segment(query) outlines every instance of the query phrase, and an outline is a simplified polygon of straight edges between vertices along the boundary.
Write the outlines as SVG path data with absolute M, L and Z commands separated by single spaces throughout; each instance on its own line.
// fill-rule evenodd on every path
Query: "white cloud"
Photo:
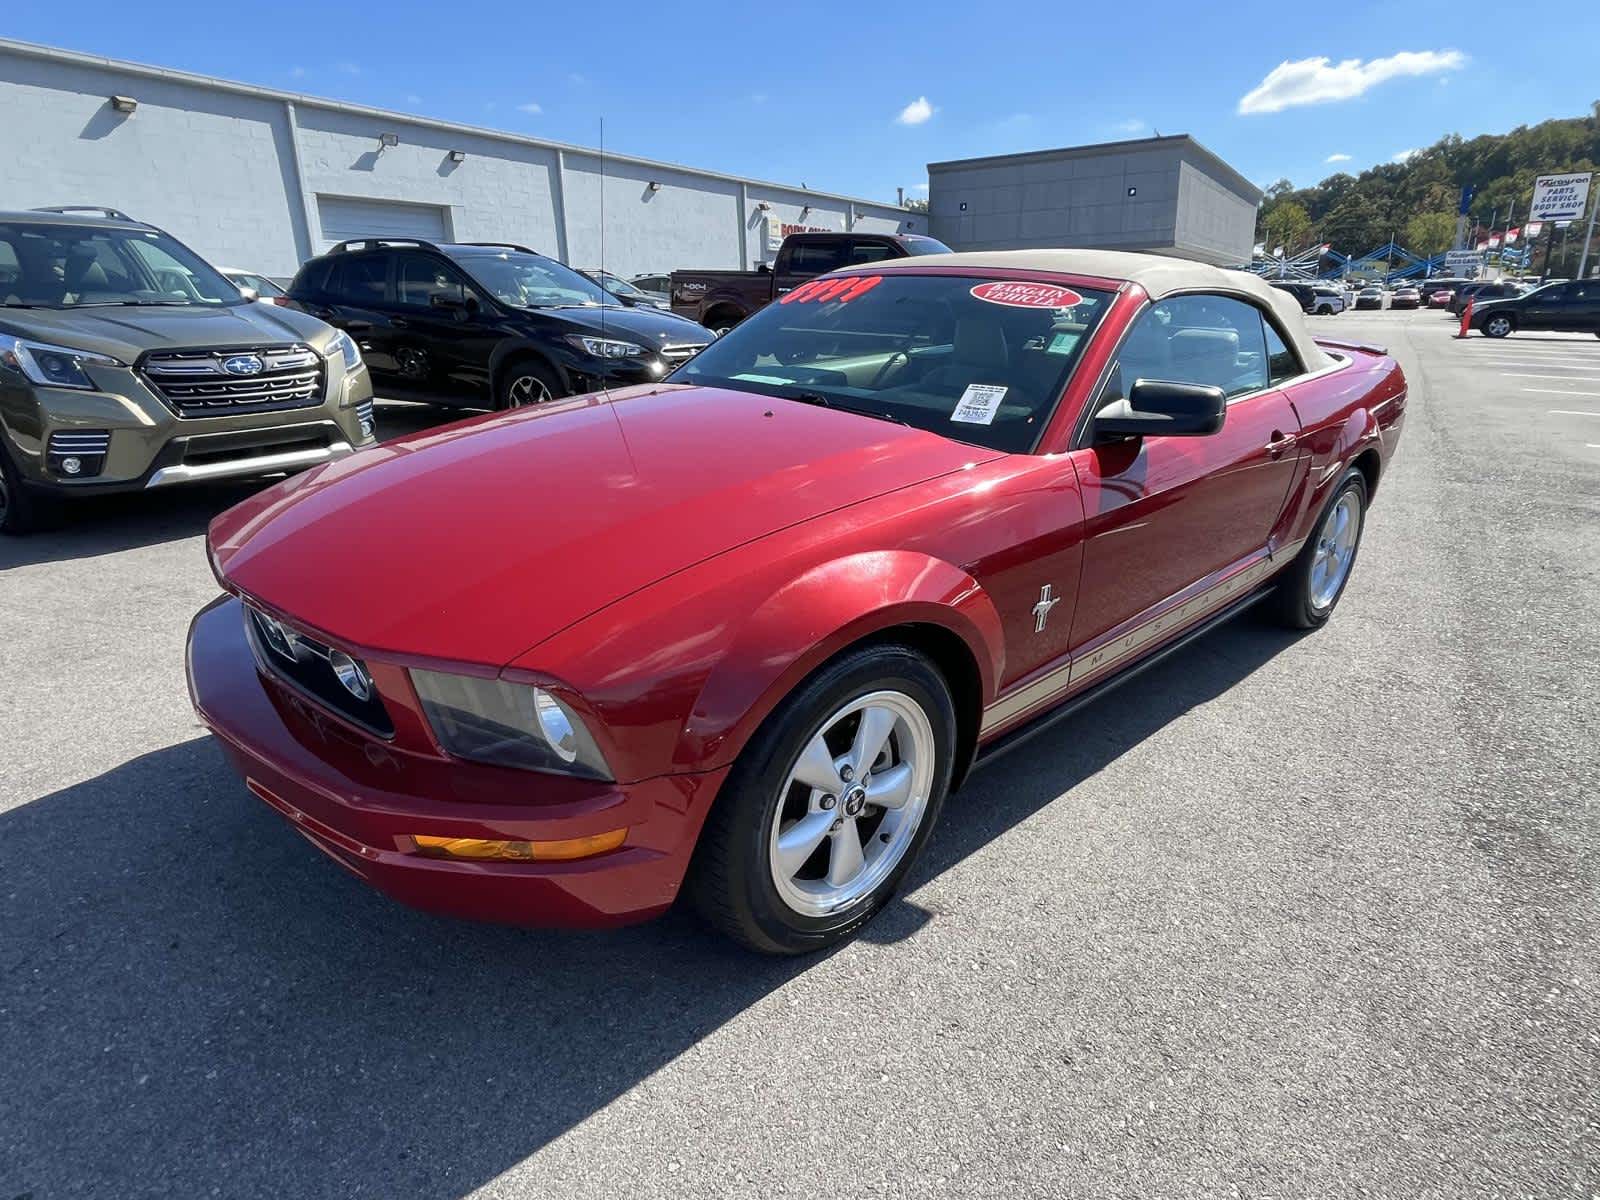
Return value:
M 1326 56 L 1283 62 L 1269 72 L 1261 84 L 1240 99 L 1237 111 L 1241 114 L 1274 113 L 1289 107 L 1347 100 L 1360 96 L 1373 87 L 1394 78 L 1429 75 L 1461 68 L 1466 63 L 1466 56 L 1455 50 L 1403 52 L 1373 60 L 1347 59 L 1335 64 Z
M 1130 134 L 1140 132 L 1147 126 L 1143 119 L 1130 118 L 1116 123 L 1113 127 L 1115 131 Z
M 1352 156 L 1344 153 L 1332 153 L 1323 161 L 1328 164 L 1339 163 L 1351 161 Z
M 1391 157 L 1390 161 L 1396 163 L 1405 163 L 1421 152 L 1419 148 L 1411 148 L 1397 152 Z
M 542 113 L 542 106 L 536 102 L 530 101 L 516 106 L 517 110 L 526 114 L 533 115 L 538 115 Z
M 353 76 L 362 74 L 362 67 L 358 64 L 352 61 L 342 61 L 336 64 L 336 70 L 340 73 Z
M 405 97 L 405 102 L 409 105 L 415 106 L 422 104 L 422 97 L 414 93 L 408 93 Z
M 297 79 L 305 77 L 307 73 L 306 69 L 302 66 L 296 66 L 291 68 L 289 73 L 291 77 Z
M 904 125 L 919 125 L 928 121 L 936 111 L 925 96 L 919 96 L 917 99 L 906 105 L 895 119 L 896 123 Z
M 913 184 L 909 190 L 914 192 L 925 193 L 929 191 L 929 184 L 925 183 Z

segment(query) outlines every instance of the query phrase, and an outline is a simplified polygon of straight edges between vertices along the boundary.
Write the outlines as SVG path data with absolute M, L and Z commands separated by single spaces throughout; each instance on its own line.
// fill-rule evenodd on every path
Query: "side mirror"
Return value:
M 758 274 L 770 274 L 772 270 L 771 266 L 764 262 L 758 264 L 756 270 Z
M 624 306 L 629 307 L 635 307 L 641 302 L 638 297 L 620 293 L 609 293 Z
M 255 301 L 259 299 L 259 293 L 257 289 L 247 286 L 238 286 L 240 297 L 247 301 Z
M 1127 398 L 1108 405 L 1094 416 L 1093 429 L 1096 441 L 1149 436 L 1204 436 L 1216 433 L 1223 427 L 1226 413 L 1226 397 L 1221 388 L 1165 381 L 1140 379 L 1135 382 Z

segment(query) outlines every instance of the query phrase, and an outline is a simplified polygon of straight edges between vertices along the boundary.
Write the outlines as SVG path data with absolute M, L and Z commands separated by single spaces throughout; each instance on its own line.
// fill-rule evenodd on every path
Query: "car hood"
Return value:
M 196 306 L 123 306 L 0 310 L 0 328 L 19 336 L 110 356 L 130 364 L 146 351 L 185 348 L 241 347 L 291 341 L 305 342 L 326 353 L 335 334 L 329 326 L 308 314 L 274 305 L 246 302 L 219 308 Z
M 331 463 L 265 491 L 217 518 L 209 534 L 215 565 L 228 586 L 336 641 L 394 661 L 441 660 L 499 667 L 576 621 L 662 578 L 758 538 L 998 455 L 926 432 L 850 413 L 721 389 L 657 384 L 474 420 L 409 436 Z
M 693 321 L 650 307 L 611 307 L 571 306 L 537 310 L 543 315 L 554 316 L 571 325 L 575 332 L 627 337 L 649 346 L 710 343 L 716 337 L 711 331 Z

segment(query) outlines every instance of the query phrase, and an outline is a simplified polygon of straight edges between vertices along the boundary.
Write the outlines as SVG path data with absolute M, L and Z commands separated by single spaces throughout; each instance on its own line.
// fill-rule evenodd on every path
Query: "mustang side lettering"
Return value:
M 207 544 L 224 594 L 194 618 L 187 657 L 194 704 L 252 790 L 333 859 L 397 899 L 435 911 L 528 924 L 613 925 L 659 915 L 684 892 L 711 923 L 747 946 L 774 954 L 811 951 L 848 936 L 887 902 L 928 839 L 946 796 L 975 763 L 1032 735 L 1210 626 L 1259 601 L 1289 627 L 1319 627 L 1338 604 L 1403 423 L 1407 387 L 1397 364 L 1376 347 L 1310 338 L 1295 299 L 1249 275 L 1154 256 L 1086 251 L 1019 251 L 918 257 L 838 271 L 795 288 L 657 383 L 621 388 L 414 434 L 285 481 L 217 518 Z

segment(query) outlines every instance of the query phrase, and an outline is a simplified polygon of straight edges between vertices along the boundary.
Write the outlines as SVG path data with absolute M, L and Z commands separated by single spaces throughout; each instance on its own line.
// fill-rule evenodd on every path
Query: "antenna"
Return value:
M 599 198 L 600 221 L 599 240 L 600 278 L 605 279 L 606 266 L 605 253 L 605 232 L 606 222 L 605 199 L 606 169 L 605 134 L 605 122 L 603 115 L 599 118 L 600 179 Z M 601 336 L 605 337 L 606 305 L 602 300 L 600 318 Z M 602 375 L 602 390 L 609 390 Z M 601 282 L 598 286 L 605 292 L 605 285 Z

